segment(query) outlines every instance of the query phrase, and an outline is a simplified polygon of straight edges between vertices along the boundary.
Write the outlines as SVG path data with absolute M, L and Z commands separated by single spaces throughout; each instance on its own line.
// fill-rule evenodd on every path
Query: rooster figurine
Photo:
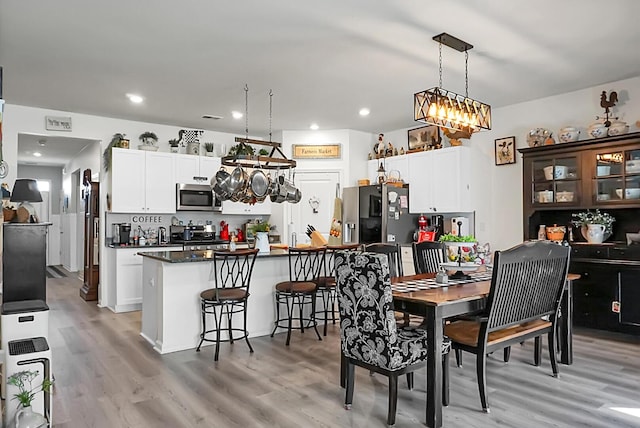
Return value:
M 451 146 L 458 146 L 462 145 L 461 139 L 470 139 L 472 133 L 468 131 L 462 131 L 458 130 L 454 131 L 450 129 L 442 127 L 442 131 L 450 140 Z
M 610 107 L 613 107 L 618 101 L 617 92 L 613 91 L 609 94 L 609 98 L 607 101 L 607 96 L 606 91 L 602 91 L 600 103 L 601 107 L 605 109 L 605 116 L 606 116 L 604 124 L 607 128 L 611 125 L 611 121 L 609 119 Z

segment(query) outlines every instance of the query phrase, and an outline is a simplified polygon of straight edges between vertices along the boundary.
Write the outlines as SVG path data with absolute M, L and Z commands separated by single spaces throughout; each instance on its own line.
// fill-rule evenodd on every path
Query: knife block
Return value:
M 314 247 L 319 247 L 326 246 L 328 243 L 326 239 L 317 231 L 313 231 L 310 236 L 311 240 L 311 246 Z

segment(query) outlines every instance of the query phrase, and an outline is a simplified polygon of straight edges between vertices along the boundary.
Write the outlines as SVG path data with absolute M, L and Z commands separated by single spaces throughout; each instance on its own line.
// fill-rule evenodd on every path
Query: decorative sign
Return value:
M 71 117 L 45 116 L 45 129 L 53 131 L 72 131 L 72 121 Z
M 330 145 L 299 145 L 293 144 L 293 158 L 317 159 L 340 158 L 341 156 L 340 144 Z

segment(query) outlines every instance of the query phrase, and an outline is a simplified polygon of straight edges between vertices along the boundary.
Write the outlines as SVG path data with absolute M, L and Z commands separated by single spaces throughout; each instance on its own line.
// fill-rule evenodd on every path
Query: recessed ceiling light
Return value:
M 212 115 L 206 114 L 201 117 L 204 119 L 218 120 L 223 118 L 222 116 L 214 115 Z
M 35 152 L 34 151 L 33 156 L 37 157 L 41 157 L 43 155 L 39 152 Z
M 370 114 L 370 110 L 367 108 L 361 108 L 359 111 L 359 115 L 362 116 L 368 116 Z
M 241 119 L 243 117 L 243 113 L 242 113 L 238 111 L 232 111 L 232 117 L 235 119 Z
M 138 104 L 143 102 L 144 98 L 141 96 L 136 94 L 128 93 L 126 95 L 132 103 Z
M 319 128 L 318 124 L 314 123 L 313 122 L 310 126 L 310 129 L 313 130 L 318 130 Z

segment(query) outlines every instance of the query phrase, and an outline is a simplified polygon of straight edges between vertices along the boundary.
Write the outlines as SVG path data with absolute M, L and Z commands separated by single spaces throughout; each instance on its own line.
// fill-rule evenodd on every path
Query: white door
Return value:
M 42 202 L 38 203 L 32 203 L 36 216 L 39 220 L 39 222 L 50 222 L 50 194 L 49 190 L 42 190 L 41 188 L 40 192 L 42 197 Z M 46 252 L 46 265 L 49 265 L 50 256 L 49 253 L 51 250 L 49 235 L 50 237 L 50 229 L 46 234 L 45 243 L 47 251 Z
M 302 191 L 302 200 L 296 204 L 285 202 L 290 208 L 288 236 L 282 236 L 282 241 L 290 243 L 292 231 L 296 232 L 298 244 L 310 242 L 310 238 L 306 235 L 307 226 L 311 225 L 317 230 L 328 240 L 331 224 L 333 217 L 337 186 L 340 181 L 340 173 L 336 171 L 325 172 L 305 171 L 297 170 L 295 176 L 295 185 Z

